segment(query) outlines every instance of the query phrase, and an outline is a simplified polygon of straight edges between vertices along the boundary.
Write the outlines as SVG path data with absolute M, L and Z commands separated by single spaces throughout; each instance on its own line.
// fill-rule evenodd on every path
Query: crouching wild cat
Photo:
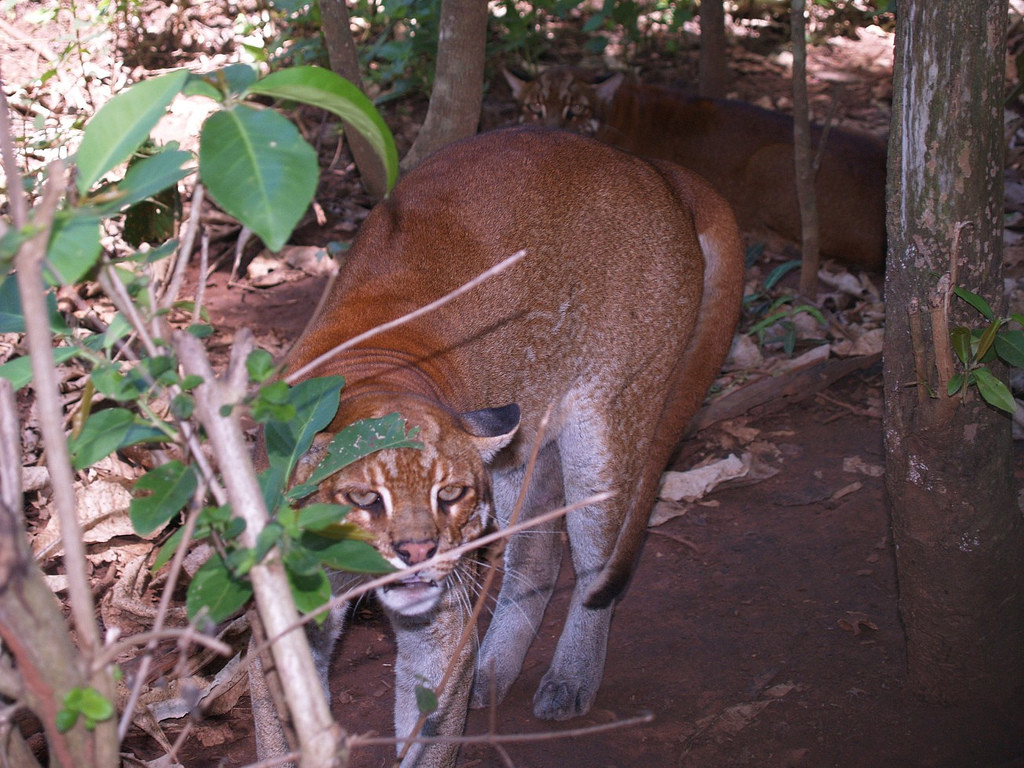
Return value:
M 507 70 L 504 75 L 523 111 L 523 120 L 580 132 L 644 157 L 670 160 L 702 175 L 732 205 L 740 225 L 746 230 L 770 230 L 796 243 L 801 241 L 801 225 L 794 170 L 792 117 L 739 101 L 696 98 L 670 88 L 639 83 L 619 73 L 598 81 L 583 70 L 557 66 L 529 81 Z M 824 137 L 825 145 L 816 179 L 821 255 L 872 270 L 882 270 L 885 256 L 885 214 L 886 146 L 880 139 L 865 133 L 833 127 L 826 133 L 814 126 L 811 137 L 816 149 Z
M 661 471 L 720 367 L 733 335 L 742 292 L 744 255 L 729 206 L 701 178 L 670 163 L 640 159 L 574 133 L 520 127 L 487 134 L 446 147 L 406 176 L 366 220 L 325 304 L 288 356 L 288 369 L 295 371 L 342 342 L 443 296 L 522 249 L 525 257 L 441 308 L 374 336 L 316 366 L 313 375 L 341 374 L 347 379 L 330 433 L 357 420 L 397 412 L 418 429 L 423 448 L 385 449 L 324 480 L 317 498 L 352 505 L 348 520 L 363 527 L 380 553 L 399 569 L 418 564 L 508 523 L 535 440 L 543 440 L 521 519 L 607 491 L 612 496 L 510 540 L 495 614 L 481 648 L 469 643 L 422 734 L 460 735 L 468 708 L 504 696 L 518 674 L 560 570 L 560 525 L 567 529 L 576 582 L 554 658 L 533 698 L 538 718 L 567 719 L 589 710 L 602 680 L 612 609 L 637 559 Z M 468 621 L 475 563 L 465 557 L 456 563 L 443 561 L 377 592 L 397 635 L 395 726 L 397 737 L 408 737 L 418 718 L 414 686 L 436 686 Z M 457 746 L 433 744 L 412 746 L 402 766 L 454 766 Z M 334 632 L 313 630 L 324 678 Z M 540 421 L 550 407 L 552 416 L 541 437 Z

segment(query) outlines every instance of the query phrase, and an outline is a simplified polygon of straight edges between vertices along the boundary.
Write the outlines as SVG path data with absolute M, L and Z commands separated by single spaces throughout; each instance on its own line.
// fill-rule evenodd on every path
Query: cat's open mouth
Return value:
M 418 574 L 413 574 L 399 581 L 388 584 L 384 586 L 384 591 L 390 591 L 394 589 L 426 589 L 438 587 L 438 581 L 426 578 Z

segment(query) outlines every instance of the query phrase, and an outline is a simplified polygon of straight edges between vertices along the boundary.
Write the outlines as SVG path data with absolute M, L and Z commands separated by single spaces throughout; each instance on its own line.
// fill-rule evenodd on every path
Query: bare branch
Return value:
M 333 721 L 319 682 L 305 633 L 296 629 L 297 615 L 286 574 L 276 550 L 272 550 L 265 561 L 252 567 L 250 574 L 257 607 L 268 634 L 278 639 L 270 647 L 278 669 L 300 744 L 303 768 L 331 766 L 341 733 L 340 727 Z M 267 522 L 267 512 L 241 428 L 239 409 L 235 407 L 245 394 L 245 358 L 252 345 L 251 333 L 237 333 L 228 372 L 223 380 L 215 376 L 199 340 L 186 333 L 175 333 L 175 347 L 186 373 L 201 376 L 204 382 L 195 389 L 197 415 L 206 430 L 221 467 L 225 469 L 224 480 L 234 513 L 245 520 L 246 526 L 241 538 L 243 546 L 256 547 L 256 538 Z M 231 410 L 228 416 L 221 415 L 224 408 Z

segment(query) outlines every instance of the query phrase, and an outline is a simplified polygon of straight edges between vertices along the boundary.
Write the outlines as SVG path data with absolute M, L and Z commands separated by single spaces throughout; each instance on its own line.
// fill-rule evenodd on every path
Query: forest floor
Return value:
M 571 573 L 564 574 L 518 683 L 495 711 L 471 712 L 467 734 L 532 734 L 579 729 L 650 714 L 648 723 L 565 738 L 504 744 L 507 762 L 486 743 L 463 747 L 459 765 L 470 767 L 685 768 L 808 768 L 872 766 L 930 768 L 1006 768 L 1024 765 L 1024 704 L 982 710 L 924 703 L 906 691 L 905 640 L 899 616 L 894 556 L 882 477 L 881 370 L 877 362 L 801 399 L 785 397 L 701 430 L 681 447 L 672 469 L 687 469 L 699 461 L 748 452 L 763 469 L 758 480 L 725 485 L 694 504 L 662 506 L 675 516 L 651 529 L 642 559 L 613 623 L 604 682 L 592 712 L 575 721 L 554 725 L 532 718 L 531 697 L 550 660 L 571 589 Z M 252 327 L 259 343 L 278 353 L 301 331 L 322 290 L 324 277 L 281 268 L 275 280 L 248 273 L 229 285 L 230 256 L 205 281 L 205 303 L 217 333 L 211 346 L 224 353 L 238 328 Z M 332 700 L 335 716 L 351 733 L 391 733 L 393 641 L 386 620 L 371 601 L 360 605 L 332 669 Z M 814 103 L 827 114 L 837 83 L 843 83 L 836 118 L 882 134 L 886 129 L 891 88 L 891 35 L 865 29 L 858 40 L 835 38 L 811 51 Z M 244 693 L 231 708 L 195 723 L 177 760 L 190 768 L 244 765 L 254 760 L 249 699 Z M 318 197 L 323 217 L 300 228 L 293 242 L 315 246 L 351 239 L 367 206 L 343 154 L 331 161 L 332 146 L 321 144 L 326 169 Z M 786 56 L 747 42 L 732 51 L 733 96 L 784 110 L 790 102 Z M 653 81 L 693 83 L 694 52 L 670 56 L 647 50 L 640 69 Z M 515 107 L 498 76 L 488 93 L 484 123 L 489 128 L 514 121 Z M 388 118 L 402 144 L 408 147 L 421 107 L 390 107 Z M 751 273 L 752 286 L 792 252 L 790 245 L 770 242 Z M 356 750 L 353 766 L 388 766 L 392 751 L 382 747 Z M 136 728 L 125 748 L 148 760 L 160 753 L 155 741 Z M 100 597 L 120 575 L 126 559 L 114 557 L 96 573 Z M 555 50 L 559 63 L 579 62 L 577 42 L 568 34 Z M 163 730 L 172 741 L 189 719 L 163 721 Z M 34 506 L 33 525 L 42 525 L 42 501 Z M 880 292 L 878 275 L 864 278 Z M 119 615 L 106 601 L 105 618 Z

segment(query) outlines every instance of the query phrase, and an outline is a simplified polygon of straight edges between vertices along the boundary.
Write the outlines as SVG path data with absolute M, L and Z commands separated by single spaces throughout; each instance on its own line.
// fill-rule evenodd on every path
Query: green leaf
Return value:
M 77 722 L 80 714 L 77 710 L 73 710 L 65 708 L 58 711 L 55 719 L 57 728 L 60 733 L 65 733 L 71 730 Z
M 1010 414 L 1016 413 L 1016 403 L 1009 389 L 1005 383 L 997 378 L 987 368 L 980 368 L 973 372 L 979 392 L 987 403 Z
M 996 319 L 992 321 L 985 329 L 981 335 L 978 344 L 976 355 L 978 360 L 984 359 L 993 345 L 997 334 L 1005 321 Z
M 951 345 L 956 355 L 963 365 L 968 365 L 973 358 L 972 349 L 972 335 L 970 329 L 962 326 L 958 326 L 950 330 Z
M 329 579 L 323 569 L 318 569 L 308 572 L 298 572 L 291 570 L 286 562 L 286 572 L 288 576 L 291 592 L 297 608 L 303 614 L 311 612 L 324 605 L 331 597 L 331 587 Z M 326 611 L 318 619 L 318 623 L 322 623 L 327 616 Z
M 69 449 L 72 455 L 74 469 L 78 470 L 88 467 L 119 449 L 142 442 L 155 442 L 168 440 L 167 435 L 162 431 L 136 418 L 130 411 L 120 408 L 110 408 L 90 414 L 81 432 L 76 438 L 69 439 Z
M 265 381 L 271 377 L 275 370 L 272 356 L 266 350 L 257 348 L 252 351 L 247 358 L 246 362 L 246 366 L 249 376 L 254 382 L 261 383 Z
M 986 300 L 980 296 L 962 287 L 958 286 L 954 288 L 954 293 L 982 314 L 987 320 L 994 320 L 994 314 L 990 306 Z
M 150 570 L 155 573 L 167 562 L 173 557 L 175 552 L 180 545 L 184 534 L 184 528 L 178 528 L 164 543 L 159 549 Z
M 257 536 L 257 541 L 255 553 L 255 563 L 262 562 L 271 549 L 281 541 L 284 531 L 283 525 L 275 521 L 270 521 L 264 527 Z
M 133 489 L 135 496 L 130 503 L 130 517 L 134 528 L 140 536 L 146 536 L 161 528 L 188 504 L 198 487 L 198 482 L 193 468 L 178 461 L 174 460 L 153 469 L 136 482 Z M 150 494 L 145 496 L 137 495 L 143 492 Z
M 316 188 L 319 172 L 316 153 L 289 121 L 271 110 L 258 110 L 242 105 L 212 114 L 205 122 L 200 137 L 200 174 L 211 196 L 223 209 L 257 234 L 272 252 L 280 250 L 307 209 Z
M 17 280 L 12 274 L 5 279 L 0 279 L 0 333 L 24 333 L 25 329 L 23 313 Z M 47 290 L 45 300 L 48 314 L 50 331 L 56 335 L 70 335 L 71 332 L 58 310 L 56 298 L 52 290 Z
M 398 152 L 391 132 L 372 103 L 355 85 L 329 70 L 316 67 L 307 66 L 284 69 L 270 74 L 250 87 L 249 92 L 273 97 L 298 101 L 320 107 L 338 116 L 367 140 L 385 165 L 388 191 L 392 188 L 398 177 Z
M 794 259 L 783 263 L 773 269 L 766 278 L 764 282 L 764 291 L 770 291 L 785 275 L 801 266 L 801 259 Z
M 951 397 L 960 391 L 964 384 L 965 376 L 963 373 L 955 373 L 947 383 L 947 396 Z
M 32 382 L 31 359 L 28 355 L 8 361 L 0 366 L 0 376 L 9 380 L 16 391 Z M 75 347 L 59 347 L 53 350 L 55 363 L 59 365 L 73 358 L 79 353 Z
M 421 684 L 415 685 L 415 694 L 417 706 L 420 713 L 425 715 L 434 712 L 438 706 L 438 698 L 435 691 Z
M 79 711 L 89 720 L 96 722 L 101 722 L 111 718 L 115 712 L 114 705 L 94 687 L 90 686 L 83 689 L 79 704 Z
M 407 448 L 422 448 L 422 444 L 415 439 L 418 433 L 418 428 L 413 428 L 407 432 L 405 420 L 396 412 L 383 417 L 374 419 L 363 419 L 341 430 L 330 443 L 328 455 L 315 470 L 309 480 L 310 483 L 318 484 L 338 470 L 376 451 L 388 449 Z
M 344 378 L 337 376 L 315 378 L 301 382 L 287 391 L 287 402 L 294 407 L 294 416 L 287 421 L 269 420 L 265 427 L 265 441 L 268 460 L 271 466 L 279 469 L 286 483 L 298 461 L 309 449 L 316 434 L 326 428 L 337 411 L 340 392 L 344 384 Z
M 366 542 L 354 539 L 332 539 L 306 530 L 300 538 L 297 544 L 308 550 L 325 566 L 338 570 L 359 573 L 388 573 L 396 570 L 380 554 L 376 549 Z
M 350 507 L 338 504 L 320 503 L 312 503 L 298 510 L 296 516 L 296 527 L 305 530 L 320 531 L 341 522 L 348 514 Z
M 78 171 L 77 185 L 79 193 L 84 195 L 103 175 L 128 158 L 144 142 L 171 102 L 184 86 L 190 74 L 185 70 L 177 70 L 160 76 L 136 83 L 107 102 L 86 125 L 82 141 L 76 156 Z
M 1024 369 L 1024 331 L 1019 330 L 1009 331 L 1004 331 L 996 336 L 994 345 L 997 355 L 1006 363 L 1016 368 Z
M 209 617 L 214 622 L 219 622 L 229 617 L 243 606 L 252 597 L 252 587 L 248 580 L 235 577 L 217 552 L 196 572 L 189 585 L 186 597 L 186 607 L 189 620 L 193 620 L 203 608 L 207 608 Z
M 51 233 L 47 254 L 48 265 L 53 267 L 46 270 L 46 280 L 52 284 L 69 285 L 79 282 L 95 265 L 101 254 L 99 214 L 90 209 L 80 209 L 70 210 L 65 209 L 57 213 Z
M 112 215 L 136 203 L 146 200 L 181 180 L 195 170 L 182 167 L 193 158 L 190 152 L 179 150 L 165 150 L 157 154 L 134 163 L 128 169 L 123 180 L 105 190 L 104 198 L 113 197 L 94 209 L 105 216 Z

